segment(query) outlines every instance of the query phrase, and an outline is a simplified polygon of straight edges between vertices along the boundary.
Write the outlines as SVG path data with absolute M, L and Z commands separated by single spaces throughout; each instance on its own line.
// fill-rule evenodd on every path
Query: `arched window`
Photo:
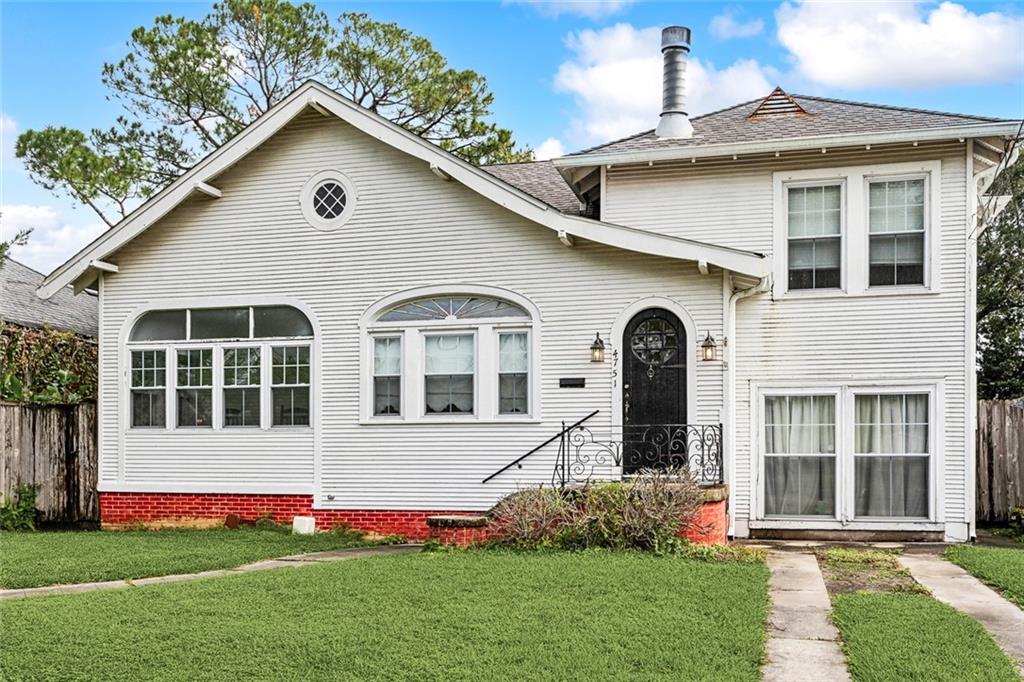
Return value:
M 312 373 L 311 348 L 314 329 L 306 315 L 290 305 L 176 309 L 147 311 L 137 319 L 129 333 L 128 347 L 130 362 L 129 384 L 131 428 L 206 428 L 215 429 L 295 427 L 310 427 Z
M 368 322 L 367 418 L 371 420 L 505 419 L 530 418 L 536 414 L 533 363 L 534 316 L 525 305 L 497 295 L 453 291 L 401 300 L 382 307 Z

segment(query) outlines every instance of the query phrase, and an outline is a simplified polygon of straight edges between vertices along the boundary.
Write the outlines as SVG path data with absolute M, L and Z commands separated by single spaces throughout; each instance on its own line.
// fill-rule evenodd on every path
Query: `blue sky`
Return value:
M 659 27 L 670 24 L 689 25 L 694 33 L 688 96 L 693 114 L 765 95 L 776 83 L 793 92 L 1010 118 L 1024 117 L 1024 9 L 1015 3 L 866 2 L 817 4 L 765 2 L 751 3 L 665 3 L 592 0 L 584 2 L 317 3 L 331 15 L 358 9 L 426 36 L 458 68 L 472 68 L 486 76 L 495 95 L 494 119 L 514 131 L 518 140 L 550 156 L 655 126 L 660 94 Z M 103 226 L 93 213 L 32 184 L 13 155 L 14 138 L 22 131 L 54 124 L 84 128 L 108 126 L 121 110 L 119 103 L 107 101 L 99 76 L 103 63 L 121 58 L 130 30 L 165 12 L 199 18 L 210 9 L 207 3 L 3 3 L 0 7 L 2 145 L 0 201 L 3 205 L 2 229 L 6 235 L 20 227 L 36 227 L 29 245 L 16 250 L 15 256 L 46 273 L 102 231 Z

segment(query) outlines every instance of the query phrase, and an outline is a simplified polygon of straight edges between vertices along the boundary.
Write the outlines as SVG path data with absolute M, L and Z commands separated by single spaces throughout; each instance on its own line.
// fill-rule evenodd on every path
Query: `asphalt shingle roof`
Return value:
M 567 214 L 579 214 L 580 202 L 572 190 L 552 164 L 548 161 L 536 161 L 523 163 L 482 166 L 481 169 L 505 182 Z
M 47 325 L 53 328 L 75 332 L 83 336 L 96 337 L 98 332 L 98 299 L 93 293 L 85 292 L 75 296 L 70 287 L 63 289 L 48 300 L 39 299 L 35 292 L 44 279 L 44 275 L 8 257 L 0 265 L 0 320 L 26 327 L 41 327 Z
M 603 153 L 642 151 L 658 149 L 696 147 L 706 145 L 854 133 L 899 131 L 996 122 L 1000 119 L 864 103 L 802 95 L 790 95 L 808 114 L 777 115 L 749 118 L 765 98 L 760 98 L 691 119 L 695 134 L 689 139 L 658 139 L 652 130 L 569 154 L 575 156 L 598 152 Z

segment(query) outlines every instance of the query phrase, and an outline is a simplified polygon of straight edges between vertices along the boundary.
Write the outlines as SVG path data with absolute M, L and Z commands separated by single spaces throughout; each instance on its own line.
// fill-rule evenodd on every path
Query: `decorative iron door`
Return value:
M 625 329 L 621 347 L 623 351 L 622 414 L 623 422 L 623 446 L 622 461 L 624 474 L 630 474 L 646 467 L 665 467 L 686 451 L 686 441 L 674 443 L 672 425 L 686 424 L 687 339 L 685 329 L 677 316 L 665 309 L 651 308 L 640 312 L 631 319 Z

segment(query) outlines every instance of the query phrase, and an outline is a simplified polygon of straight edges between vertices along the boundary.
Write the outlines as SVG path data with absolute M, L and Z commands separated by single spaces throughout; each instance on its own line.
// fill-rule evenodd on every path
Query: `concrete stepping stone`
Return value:
M 810 554 L 790 552 L 771 552 L 768 557 L 768 565 L 771 572 L 770 593 L 772 604 L 769 620 L 768 661 L 762 671 L 762 679 L 766 682 L 805 682 L 809 680 L 825 680 L 842 682 L 850 680 L 844 656 L 838 644 L 838 631 L 829 619 L 831 604 L 816 558 Z

